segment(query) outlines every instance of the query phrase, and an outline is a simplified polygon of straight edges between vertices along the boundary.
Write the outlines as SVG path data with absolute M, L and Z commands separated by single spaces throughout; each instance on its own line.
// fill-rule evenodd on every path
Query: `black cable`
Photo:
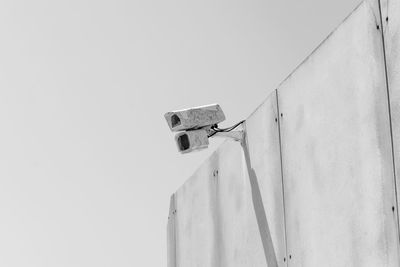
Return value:
M 238 123 L 230 127 L 226 128 L 218 128 L 218 126 L 212 126 L 211 128 L 214 130 L 216 130 L 220 132 L 228 132 L 234 130 L 236 128 L 246 120 L 243 120 Z
M 213 132 L 212 133 L 208 135 L 208 137 L 212 137 L 214 135 L 219 132 L 229 132 L 233 130 L 243 123 L 244 122 L 246 121 L 244 120 L 243 120 L 238 123 L 230 127 L 224 128 L 219 128 L 217 124 L 216 124 L 212 126 L 211 125 L 211 130 L 213 130 Z

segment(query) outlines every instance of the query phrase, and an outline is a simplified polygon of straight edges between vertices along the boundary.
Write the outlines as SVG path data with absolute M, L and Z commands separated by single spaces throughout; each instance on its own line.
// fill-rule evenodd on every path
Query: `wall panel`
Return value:
M 399 266 L 397 228 L 396 216 L 392 209 L 396 204 L 394 187 L 390 130 L 381 33 L 377 26 L 379 22 L 374 9 L 368 2 L 363 2 L 353 13 L 278 89 L 282 142 L 283 169 L 289 266 Z
M 250 157 L 250 168 L 254 170 L 255 179 L 257 179 L 265 212 L 266 220 L 268 225 L 262 227 L 270 229 L 271 236 L 274 247 L 274 251 L 279 266 L 286 266 L 287 261 L 285 238 L 284 218 L 283 197 L 283 190 L 281 168 L 278 117 L 276 93 L 275 90 L 264 102 L 246 121 L 246 129 L 248 149 Z
M 393 136 L 394 153 L 397 187 L 397 199 L 400 200 L 400 179 L 399 174 L 400 176 L 400 1 L 396 0 L 382 0 L 381 3 L 382 17 L 384 33 L 386 61 L 389 95 L 390 97 L 391 117 Z M 398 206 L 397 212 L 400 207 Z

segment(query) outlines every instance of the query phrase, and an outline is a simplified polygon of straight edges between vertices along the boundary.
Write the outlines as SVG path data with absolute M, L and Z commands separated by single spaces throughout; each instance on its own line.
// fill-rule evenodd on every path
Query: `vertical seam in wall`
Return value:
M 177 228 L 177 222 L 176 224 L 177 219 L 176 215 L 177 211 L 177 206 L 176 195 L 174 192 L 173 196 L 174 210 L 173 220 L 174 238 L 174 251 L 175 255 L 174 260 L 174 266 L 177 267 L 178 265 L 178 258 L 177 241 L 177 233 L 178 235 Z
M 176 193 L 172 194 L 172 205 L 173 205 L 171 218 L 172 222 L 172 227 L 171 227 L 173 231 L 172 238 L 173 236 L 173 245 L 172 243 L 173 248 L 173 252 L 174 258 L 173 263 L 172 263 L 174 267 L 177 267 L 178 265 L 178 257 L 177 253 L 178 253 L 176 245 L 177 239 L 177 234 L 178 234 L 176 230 Z
M 279 90 L 275 89 L 277 111 L 278 133 L 279 139 L 280 163 L 281 175 L 282 197 L 283 207 L 283 212 L 284 232 L 285 249 L 286 265 L 287 266 L 289 266 L 288 247 L 287 241 L 286 218 L 286 208 L 285 199 L 284 180 L 283 167 L 282 146 L 281 134 L 280 117 L 280 111 L 279 106 L 278 91 Z
M 399 236 L 400 227 L 399 223 L 398 200 L 397 189 L 396 170 L 395 159 L 393 135 L 392 119 L 391 110 L 390 95 L 387 66 L 386 53 L 386 51 L 384 33 L 383 22 L 381 6 L 381 0 L 378 0 L 379 12 L 381 28 L 381 33 L 383 52 L 384 67 L 387 96 L 388 111 L 389 119 L 390 134 L 391 142 L 392 165 L 393 170 L 393 174 L 395 195 L 396 207 L 398 238 L 400 241 L 400 234 Z

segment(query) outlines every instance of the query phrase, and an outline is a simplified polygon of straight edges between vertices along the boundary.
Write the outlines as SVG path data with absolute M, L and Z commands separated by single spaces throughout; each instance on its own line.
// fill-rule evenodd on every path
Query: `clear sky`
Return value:
M 191 1 L 163 0 L 131 1 L 115 0 L 23 1 L 1 1 L 0 9 L 0 266 L 97 266 L 166 266 L 166 227 L 170 196 L 217 147 L 221 140 L 213 140 L 209 150 L 187 155 L 178 155 L 173 138 L 163 118 L 165 111 L 219 102 L 228 119 L 221 126 L 228 126 L 247 117 L 264 99 L 358 4 L 356 0 L 217 1 L 213 0 Z

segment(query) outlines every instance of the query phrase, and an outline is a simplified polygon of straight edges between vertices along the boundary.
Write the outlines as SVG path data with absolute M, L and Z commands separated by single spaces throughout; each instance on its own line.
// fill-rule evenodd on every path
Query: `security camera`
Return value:
M 177 131 L 197 129 L 204 127 L 209 126 L 215 125 L 225 120 L 225 116 L 221 108 L 218 104 L 213 104 L 211 105 L 203 106 L 181 110 L 169 112 L 167 112 L 164 116 L 172 132 L 173 131 Z
M 208 138 L 208 134 L 207 130 L 203 129 L 198 129 L 200 130 L 194 130 L 181 132 L 176 134 L 175 138 L 178 148 L 179 152 L 183 153 L 187 153 L 191 152 L 195 150 L 201 150 L 207 148 L 209 144 Z
M 182 153 L 187 153 L 207 148 L 209 144 L 209 137 L 224 137 L 233 139 L 237 141 L 241 141 L 243 137 L 243 131 L 232 131 L 244 122 L 242 121 L 228 128 L 219 128 L 217 124 L 225 120 L 225 116 L 221 108 L 218 104 L 214 104 L 170 112 L 167 112 L 164 116 L 172 132 L 181 131 L 175 135 L 175 139 L 178 149 Z

